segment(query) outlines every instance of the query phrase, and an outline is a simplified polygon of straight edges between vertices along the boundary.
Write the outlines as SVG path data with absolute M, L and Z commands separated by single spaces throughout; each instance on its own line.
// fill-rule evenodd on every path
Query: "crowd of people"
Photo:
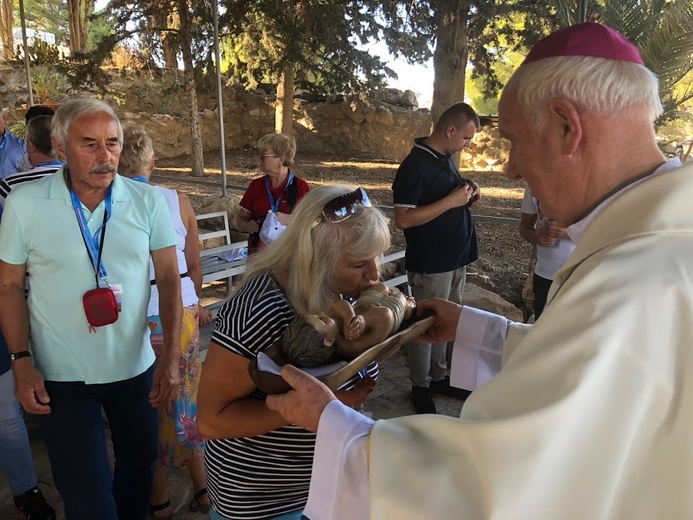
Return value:
M 506 85 L 500 102 L 499 129 L 512 144 L 507 175 L 528 182 L 521 210 L 520 236 L 537 246 L 534 325 L 514 323 L 500 316 L 461 305 L 467 266 L 479 256 L 470 207 L 481 199 L 480 187 L 461 176 L 452 157 L 470 143 L 479 127 L 479 116 L 464 102 L 448 107 L 400 165 L 393 182 L 394 221 L 406 238 L 405 268 L 414 299 L 391 293 L 379 280 L 378 259 L 391 246 L 387 217 L 370 202 L 364 189 L 334 185 L 311 187 L 291 171 L 296 155 L 296 139 L 282 134 L 267 134 L 258 143 L 261 176 L 250 183 L 234 223 L 249 236 L 249 257 L 243 280 L 219 310 L 204 364 L 200 357 L 199 328 L 212 322 L 212 315 L 199 304 L 202 282 L 197 222 L 187 195 L 149 183 L 155 160 L 154 144 L 141 126 L 121 122 L 109 104 L 93 99 L 71 99 L 54 112 L 37 108 L 28 116 L 24 141 L 10 134 L 0 117 L 0 404 L 0 462 L 18 509 L 30 520 L 54 520 L 57 514 L 39 490 L 21 409 L 41 416 L 52 473 L 68 520 L 174 518 L 165 467 L 187 467 L 191 481 L 189 508 L 215 520 L 396 518 L 685 519 L 693 515 L 688 495 L 693 473 L 687 446 L 693 420 L 690 316 L 693 228 L 687 209 L 693 182 L 658 150 L 652 124 L 661 111 L 656 78 L 644 65 L 636 47 L 611 28 L 585 22 L 555 32 L 537 44 Z M 366 347 L 356 339 L 391 335 L 403 320 L 433 312 L 432 328 L 406 346 L 414 411 L 425 416 L 375 421 L 358 412 L 381 376 L 377 362 L 370 362 L 335 391 L 288 363 L 281 375 L 294 389 L 284 395 L 267 395 L 258 388 L 248 369 L 260 353 L 285 341 L 304 354 L 304 344 L 321 353 L 355 356 Z M 484 380 L 467 385 L 449 377 L 456 356 L 503 359 Z M 435 394 L 466 400 L 459 420 L 436 415 Z M 112 439 L 115 463 L 109 463 L 106 435 Z M 262 233 L 271 218 L 275 232 Z

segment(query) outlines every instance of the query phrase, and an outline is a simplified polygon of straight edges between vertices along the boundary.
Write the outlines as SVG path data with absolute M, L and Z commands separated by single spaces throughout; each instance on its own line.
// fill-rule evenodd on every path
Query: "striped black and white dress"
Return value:
M 256 437 L 212 440 L 207 442 L 205 458 L 208 489 L 215 510 L 225 517 L 232 520 L 267 519 L 304 508 L 307 501 L 316 435 L 297 427 L 286 426 Z M 212 341 L 237 354 L 251 359 L 278 340 L 295 314 L 282 289 L 272 275 L 261 275 L 249 281 L 220 308 Z M 367 367 L 368 374 L 375 379 L 378 373 L 378 364 L 373 363 Z M 266 395 L 257 390 L 249 397 L 264 400 Z M 345 384 L 341 389 L 351 389 L 358 377 Z

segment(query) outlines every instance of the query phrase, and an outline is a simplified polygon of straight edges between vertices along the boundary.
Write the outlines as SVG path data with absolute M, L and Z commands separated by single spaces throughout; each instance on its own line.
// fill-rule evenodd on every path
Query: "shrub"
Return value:
M 70 86 L 68 78 L 62 73 L 44 68 L 37 68 L 32 73 L 32 87 L 36 98 L 35 103 L 39 104 L 43 104 L 51 100 L 56 101 L 63 97 Z

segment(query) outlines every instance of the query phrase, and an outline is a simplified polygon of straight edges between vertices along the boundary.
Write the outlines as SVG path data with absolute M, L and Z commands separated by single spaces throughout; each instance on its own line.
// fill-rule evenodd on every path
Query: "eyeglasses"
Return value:
M 276 155 L 268 154 L 261 154 L 263 153 L 259 154 L 259 159 L 262 160 L 266 159 L 267 158 L 272 158 L 277 157 Z
M 326 221 L 333 223 L 338 223 L 342 222 L 355 214 L 358 205 L 370 207 L 371 203 L 364 189 L 359 186 L 355 191 L 333 198 L 324 205 L 321 215 L 318 217 L 317 222 Z

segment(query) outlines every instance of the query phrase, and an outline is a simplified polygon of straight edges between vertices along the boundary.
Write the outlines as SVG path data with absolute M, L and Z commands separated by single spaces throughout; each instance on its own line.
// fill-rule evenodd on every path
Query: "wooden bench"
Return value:
M 216 281 L 227 280 L 227 296 L 231 293 L 233 277 L 243 273 L 245 269 L 246 258 L 232 261 L 228 261 L 223 258 L 224 254 L 247 246 L 247 241 L 231 242 L 230 230 L 227 213 L 225 211 L 203 214 L 197 216 L 199 232 L 199 240 L 203 243 L 200 251 L 203 277 L 203 285 Z M 205 249 L 205 241 L 222 238 L 224 243 L 220 246 Z M 211 231 L 205 230 L 204 224 L 216 220 L 218 226 L 223 223 L 223 229 Z

